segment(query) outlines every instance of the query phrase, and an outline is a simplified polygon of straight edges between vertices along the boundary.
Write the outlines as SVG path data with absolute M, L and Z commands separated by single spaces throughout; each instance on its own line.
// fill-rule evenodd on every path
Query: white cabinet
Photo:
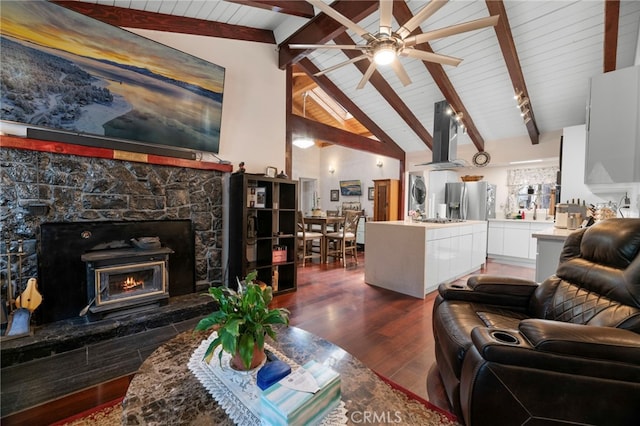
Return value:
M 504 222 L 494 222 L 490 221 L 488 228 L 488 234 L 487 253 L 490 255 L 494 254 L 501 255 L 504 253 Z
M 634 66 L 598 75 L 591 80 L 589 108 L 587 118 L 587 144 L 584 180 L 585 184 L 603 184 L 640 182 L 640 66 Z
M 553 225 L 544 223 L 542 224 L 534 223 L 530 223 L 529 240 L 529 259 L 536 260 L 538 251 L 537 238 L 534 238 L 533 235 L 539 232 L 553 227 Z
M 474 225 L 473 229 L 472 240 L 472 246 L 471 265 L 482 265 L 486 263 L 487 249 L 487 225 Z
M 489 222 L 488 241 L 488 247 L 487 251 L 489 256 L 495 259 L 499 259 L 521 261 L 527 264 L 536 259 L 537 248 L 536 245 L 536 239 L 531 235 L 543 229 L 547 229 L 553 227 L 553 223 L 515 220 L 496 220 Z
M 424 299 L 426 294 L 436 290 L 439 284 L 453 281 L 460 277 L 478 270 L 486 262 L 486 222 L 473 221 L 457 224 L 435 224 L 398 221 L 372 221 L 366 223 L 366 245 L 365 279 L 366 283 Z
M 359 244 L 364 245 L 365 243 L 365 229 L 366 217 L 362 216 L 360 216 L 358 224 L 356 234 L 356 243 Z
M 509 223 L 505 225 L 504 232 L 503 255 L 508 256 L 522 258 L 529 258 L 529 241 L 530 236 L 529 225 L 528 223 L 515 223 L 513 224 Z

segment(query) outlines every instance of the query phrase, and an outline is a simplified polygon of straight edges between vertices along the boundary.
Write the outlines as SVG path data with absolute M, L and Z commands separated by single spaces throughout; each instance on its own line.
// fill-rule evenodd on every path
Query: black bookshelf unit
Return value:
M 230 181 L 229 248 L 229 287 L 236 288 L 236 277 L 241 280 L 251 271 L 257 270 L 259 280 L 274 288 L 274 294 L 295 291 L 297 283 L 296 245 L 296 214 L 298 203 L 298 181 L 245 173 L 232 174 Z

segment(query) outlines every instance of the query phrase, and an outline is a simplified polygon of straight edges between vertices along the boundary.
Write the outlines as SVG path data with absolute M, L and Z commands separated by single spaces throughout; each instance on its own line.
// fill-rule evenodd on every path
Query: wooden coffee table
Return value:
M 157 349 L 146 359 L 131 382 L 123 403 L 122 423 L 128 425 L 153 424 L 228 425 L 234 424 L 189 369 L 187 365 L 193 352 L 209 334 L 188 331 L 180 334 Z M 348 424 L 364 424 L 366 419 L 378 419 L 374 423 L 391 423 L 399 425 L 456 425 L 439 411 L 429 409 L 422 403 L 393 388 L 355 358 L 341 348 L 317 336 L 296 327 L 278 327 L 278 341 L 268 343 L 300 365 L 312 359 L 321 362 L 327 361 L 341 376 L 342 399 L 347 409 Z

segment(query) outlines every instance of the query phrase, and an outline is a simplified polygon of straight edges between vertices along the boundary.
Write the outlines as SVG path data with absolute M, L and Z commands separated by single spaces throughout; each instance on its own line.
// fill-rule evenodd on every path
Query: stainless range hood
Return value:
M 434 104 L 434 126 L 432 156 L 432 161 L 427 163 L 416 164 L 416 166 L 428 166 L 433 169 L 440 170 L 452 169 L 467 166 L 463 160 L 457 160 L 457 132 L 458 128 L 456 120 L 452 116 L 450 107 L 447 101 L 441 101 Z

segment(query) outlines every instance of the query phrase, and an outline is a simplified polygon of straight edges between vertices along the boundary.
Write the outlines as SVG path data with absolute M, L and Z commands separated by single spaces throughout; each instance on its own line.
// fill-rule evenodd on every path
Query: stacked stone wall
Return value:
M 12 262 L 12 270 L 18 271 L 20 267 L 25 277 L 37 277 L 37 235 L 40 224 L 47 222 L 162 220 L 191 219 L 195 228 L 196 280 L 198 287 L 222 284 L 223 211 L 222 198 L 224 172 L 203 170 L 70 155 L 4 148 L 0 148 L 0 253 L 7 253 L 7 243 L 12 253 L 18 253 L 18 240 L 23 240 L 22 263 Z M 1 257 L 0 271 L 6 271 L 6 257 Z

